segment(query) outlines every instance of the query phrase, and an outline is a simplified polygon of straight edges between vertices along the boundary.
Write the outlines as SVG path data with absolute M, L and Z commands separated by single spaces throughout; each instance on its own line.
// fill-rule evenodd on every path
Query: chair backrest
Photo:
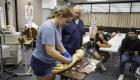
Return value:
M 140 67 L 138 67 L 135 73 L 136 78 L 139 79 L 140 79 Z
M 24 31 L 24 35 L 27 35 L 27 38 L 31 38 L 36 39 L 38 31 L 34 28 L 32 26 L 30 30 L 30 28 L 28 28 Z

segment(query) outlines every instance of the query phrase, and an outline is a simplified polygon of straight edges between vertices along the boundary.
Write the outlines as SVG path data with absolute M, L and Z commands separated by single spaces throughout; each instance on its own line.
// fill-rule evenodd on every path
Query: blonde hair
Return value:
M 60 16 L 61 15 L 65 18 L 72 17 L 73 15 L 70 8 L 66 7 L 63 7 L 63 8 L 56 10 L 52 11 L 49 16 L 48 19 L 49 19 Z

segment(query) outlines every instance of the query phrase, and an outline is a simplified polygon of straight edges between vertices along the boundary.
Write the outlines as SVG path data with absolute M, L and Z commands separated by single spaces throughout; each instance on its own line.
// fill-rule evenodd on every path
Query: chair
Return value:
M 136 68 L 137 68 L 136 64 L 131 61 L 127 62 L 130 64 L 130 70 L 129 68 L 130 72 L 135 72 Z M 118 51 L 118 52 L 120 56 L 120 60 L 121 62 L 121 57 L 124 52 L 123 51 L 121 47 L 121 45 Z
M 140 67 L 138 67 L 135 73 L 135 75 L 137 79 L 138 80 L 140 80 Z
M 26 38 L 30 38 L 28 39 L 33 38 L 33 47 L 35 47 L 35 43 L 38 31 L 34 28 L 33 27 L 29 28 L 28 28 L 22 33 L 28 37 Z
M 28 28 L 24 31 L 24 35 L 27 35 L 27 38 L 31 38 L 36 39 L 37 34 L 38 32 L 35 28 L 31 27 L 31 28 L 32 29 Z

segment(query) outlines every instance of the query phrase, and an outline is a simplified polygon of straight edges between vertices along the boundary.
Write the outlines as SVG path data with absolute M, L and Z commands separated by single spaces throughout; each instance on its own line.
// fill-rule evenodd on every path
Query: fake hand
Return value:
M 81 50 L 77 50 L 75 54 L 74 54 L 72 58 L 73 58 L 73 61 L 69 64 L 57 64 L 56 68 L 55 66 L 52 72 L 55 73 L 59 73 L 68 69 L 72 67 L 77 61 L 81 60 L 84 56 L 84 51 L 80 49 Z

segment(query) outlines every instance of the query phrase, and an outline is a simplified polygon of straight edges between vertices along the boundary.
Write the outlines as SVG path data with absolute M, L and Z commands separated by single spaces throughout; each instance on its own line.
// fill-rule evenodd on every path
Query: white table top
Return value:
M 114 37 L 109 40 L 108 43 L 112 45 L 110 48 L 99 48 L 100 51 L 105 51 L 112 52 L 116 52 L 114 53 L 118 52 L 118 49 L 121 45 L 122 40 L 124 39 L 126 34 L 124 33 L 120 33 L 118 34 Z M 83 37 L 83 44 L 84 44 L 89 41 L 90 41 L 90 39 L 89 35 L 87 35 Z M 140 35 L 138 35 L 139 40 L 140 39 Z
M 116 53 L 121 45 L 122 40 L 124 39 L 126 34 L 120 33 L 118 34 L 114 37 L 109 40 L 108 43 L 112 45 L 110 48 L 99 48 L 100 51 L 102 51 L 115 52 Z

